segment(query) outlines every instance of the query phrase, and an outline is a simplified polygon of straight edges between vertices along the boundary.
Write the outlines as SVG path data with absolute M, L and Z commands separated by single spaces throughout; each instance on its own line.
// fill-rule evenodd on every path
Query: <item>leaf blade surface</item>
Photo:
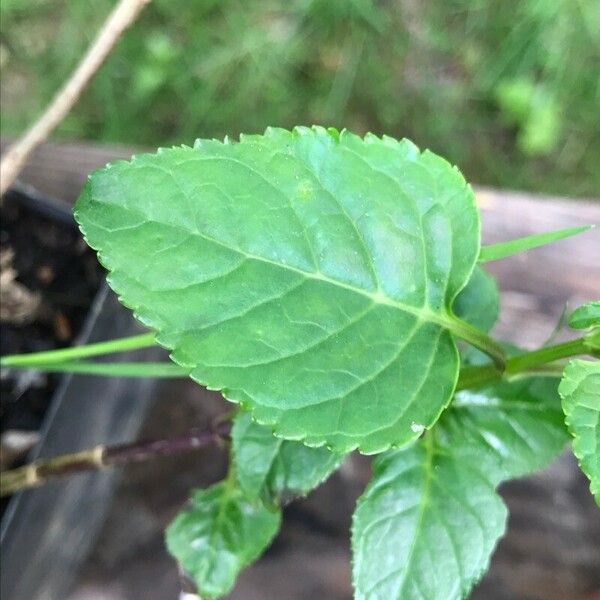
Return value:
M 279 529 L 281 518 L 280 512 L 265 507 L 262 502 L 251 501 L 236 487 L 225 481 L 204 490 L 197 490 L 192 496 L 189 507 L 180 513 L 166 530 L 167 548 L 196 583 L 200 595 L 204 598 L 212 599 L 221 597 L 231 590 L 240 571 L 254 561 L 268 546 Z
M 500 306 L 499 290 L 495 279 L 483 269 L 477 265 L 466 287 L 459 293 L 454 303 L 454 312 L 458 317 L 482 331 L 490 331 L 498 319 Z
M 390 451 L 375 459 L 373 480 L 359 500 L 353 521 L 352 539 L 353 553 L 353 576 L 357 599 L 362 600 L 452 600 L 465 597 L 487 567 L 492 552 L 505 527 L 507 511 L 495 489 L 504 480 L 526 474 L 547 465 L 562 449 L 567 439 L 555 379 L 532 378 L 473 392 L 461 391 L 435 426 L 422 438 L 405 449 Z
M 270 130 L 263 136 L 242 136 L 240 143 L 200 142 L 194 149 L 180 148 L 138 157 L 130 163 L 118 163 L 92 176 L 75 211 L 84 234 L 110 272 L 109 283 L 143 323 L 158 331 L 157 340 L 171 350 L 174 361 L 191 370 L 193 379 L 252 409 L 254 418 L 287 439 L 301 439 L 310 445 L 327 445 L 342 452 L 356 448 L 373 453 L 416 438 L 412 423 L 431 426 L 449 401 L 458 375 L 459 361 L 451 330 L 467 331 L 452 314 L 453 300 L 469 279 L 479 253 L 479 220 L 472 193 L 459 172 L 441 159 L 404 141 L 301 128 L 294 131 Z
M 419 442 L 404 450 L 389 451 L 375 460 L 373 481 L 359 501 L 353 520 L 353 571 L 356 600 L 453 600 L 462 597 L 486 567 L 496 541 L 504 531 L 507 512 L 493 485 L 478 468 L 476 464 L 458 462 L 452 457 L 438 451 L 435 442 Z
M 590 480 L 590 489 L 596 501 L 600 506 L 600 362 L 595 361 L 573 360 L 565 369 L 559 390 L 562 397 L 562 403 L 567 425 L 573 437 L 573 451 L 578 460 L 582 470 Z
M 232 431 L 232 444 L 236 476 L 246 495 L 251 498 L 261 498 L 268 503 L 277 503 L 292 497 L 303 496 L 319 485 L 342 464 L 345 455 L 336 454 L 324 448 L 311 448 L 299 442 L 285 440 L 274 436 L 269 428 L 253 422 L 248 412 L 237 414 Z

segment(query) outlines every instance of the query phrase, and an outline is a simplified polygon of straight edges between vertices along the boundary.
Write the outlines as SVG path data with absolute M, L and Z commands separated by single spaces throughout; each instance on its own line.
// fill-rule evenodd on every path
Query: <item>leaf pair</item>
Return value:
M 249 413 L 237 414 L 232 431 L 232 467 L 228 479 L 205 490 L 198 490 L 193 495 L 189 507 L 180 514 L 167 529 L 166 537 L 168 549 L 178 560 L 187 574 L 193 578 L 201 596 L 208 599 L 219 598 L 231 590 L 240 571 L 259 557 L 269 545 L 279 530 L 281 519 L 280 504 L 291 498 L 306 494 L 321 483 L 340 466 L 345 456 L 335 454 L 324 448 L 310 448 L 300 443 L 275 438 L 269 429 L 252 422 Z
M 427 598 L 450 600 L 463 597 L 486 569 L 492 550 L 505 529 L 506 509 L 494 488 L 502 481 L 542 468 L 560 451 L 567 439 L 554 379 L 537 378 L 502 384 L 477 392 L 460 392 L 434 428 L 407 448 L 386 452 L 375 460 L 373 480 L 358 503 L 353 522 L 353 569 L 356 598 L 383 599 Z M 270 543 L 279 528 L 280 514 L 277 503 L 291 495 L 305 494 L 320 483 L 340 465 L 342 458 L 322 449 L 274 438 L 269 430 L 252 422 L 247 412 L 237 416 L 232 433 L 235 478 L 194 494 L 191 507 L 176 519 L 167 532 L 168 547 L 192 576 L 205 597 L 218 598 L 231 588 L 239 571 L 256 559 Z

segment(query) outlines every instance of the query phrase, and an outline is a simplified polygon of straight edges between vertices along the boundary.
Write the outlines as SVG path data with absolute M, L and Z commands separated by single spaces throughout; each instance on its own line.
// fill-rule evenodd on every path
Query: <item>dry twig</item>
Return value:
M 227 440 L 231 425 L 227 422 L 219 422 L 210 429 L 192 429 L 180 436 L 167 439 L 137 442 L 112 446 L 99 446 L 71 454 L 63 455 L 48 459 L 39 459 L 27 465 L 0 473 L 0 496 L 5 496 L 27 488 L 40 486 L 57 477 L 87 471 L 121 466 L 134 462 L 140 462 L 155 458 L 203 448 Z
M 107 57 L 124 32 L 135 20 L 140 12 L 151 0 L 121 0 L 107 18 L 94 41 L 77 67 L 63 87 L 61 88 L 43 114 L 24 135 L 7 151 L 0 164 L 0 199 L 18 176 L 31 152 L 44 141 L 69 112 L 92 77 Z

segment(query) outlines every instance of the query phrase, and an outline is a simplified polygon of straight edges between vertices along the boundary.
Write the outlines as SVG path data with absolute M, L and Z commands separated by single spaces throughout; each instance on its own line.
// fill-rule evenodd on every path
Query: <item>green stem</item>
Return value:
M 522 371 L 528 370 L 558 360 L 581 354 L 587 354 L 588 349 L 585 337 L 581 337 L 573 340 L 550 346 L 544 347 L 538 350 L 520 355 L 514 356 L 507 361 L 506 371 L 507 375 L 515 374 Z
M 189 376 L 189 370 L 169 362 L 155 363 L 126 362 L 118 363 L 98 363 L 75 360 L 83 357 L 99 355 L 147 347 L 154 345 L 154 334 L 145 334 L 84 346 L 52 351 L 1 357 L 0 365 L 20 369 L 33 369 L 45 372 L 68 372 L 95 375 L 131 377 L 176 378 Z M 479 387 L 506 378 L 510 378 L 520 374 L 547 373 L 551 371 L 556 375 L 556 370 L 546 364 L 562 359 L 583 354 L 596 355 L 598 344 L 598 332 L 592 332 L 581 338 L 543 348 L 506 359 L 503 350 L 497 343 L 482 332 L 457 319 L 453 331 L 461 338 L 487 353 L 495 359 L 494 363 L 478 366 L 468 366 L 461 369 L 456 390 Z
M 497 370 L 502 371 L 505 369 L 506 357 L 504 350 L 500 344 L 499 344 L 485 333 L 472 326 L 468 323 L 457 318 L 452 317 L 452 326 L 448 328 L 455 335 L 491 357 Z
M 13 365 L 12 368 L 23 369 L 29 369 L 38 371 L 55 373 L 62 372 L 102 376 L 125 377 L 170 378 L 184 378 L 189 376 L 190 369 L 186 369 L 174 363 L 168 362 L 98 362 L 76 361 L 64 361 L 66 362 L 44 364 L 40 362 L 30 366 L 22 365 Z
M 17 355 L 10 355 L 0 358 L 0 366 L 13 367 L 35 367 L 39 365 L 47 365 L 54 363 L 76 360 L 87 357 L 96 356 L 150 347 L 156 344 L 154 332 L 81 346 L 49 351 Z
M 538 350 L 511 357 L 506 362 L 504 372 L 500 371 L 494 364 L 466 367 L 461 370 L 456 390 L 478 387 L 500 380 L 504 377 L 509 378 L 521 373 L 533 371 L 548 363 L 573 356 L 591 353 L 586 336 L 570 341 L 542 348 Z

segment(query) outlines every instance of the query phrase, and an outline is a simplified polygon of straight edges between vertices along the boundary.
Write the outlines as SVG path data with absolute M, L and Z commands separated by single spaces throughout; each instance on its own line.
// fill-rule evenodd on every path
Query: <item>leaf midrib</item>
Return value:
M 275 464 L 280 454 L 281 448 L 284 441 L 282 438 L 274 438 L 277 440 L 274 451 L 271 456 L 268 467 L 262 480 L 261 491 L 260 489 L 259 495 L 264 492 L 270 493 L 275 490 L 269 489 L 269 483 L 274 474 Z
M 428 432 L 424 437 L 425 454 L 425 459 L 422 464 L 425 474 L 425 480 L 423 490 L 422 499 L 415 529 L 415 533 L 406 560 L 402 580 L 398 589 L 400 595 L 397 597 L 401 598 L 407 581 L 413 557 L 420 538 L 420 534 L 425 513 L 430 503 L 430 498 L 433 485 L 433 460 L 435 452 L 433 432 Z
M 213 551 L 209 553 L 208 564 L 212 565 L 217 558 L 219 551 L 215 543 L 215 539 L 222 530 L 223 523 L 226 522 L 226 513 L 228 505 L 231 503 L 233 489 L 230 481 L 234 481 L 228 478 L 223 483 L 222 493 L 217 501 L 218 505 L 217 514 L 210 529 L 209 536 L 209 548 Z M 206 571 L 205 576 L 215 569 L 209 567 Z

